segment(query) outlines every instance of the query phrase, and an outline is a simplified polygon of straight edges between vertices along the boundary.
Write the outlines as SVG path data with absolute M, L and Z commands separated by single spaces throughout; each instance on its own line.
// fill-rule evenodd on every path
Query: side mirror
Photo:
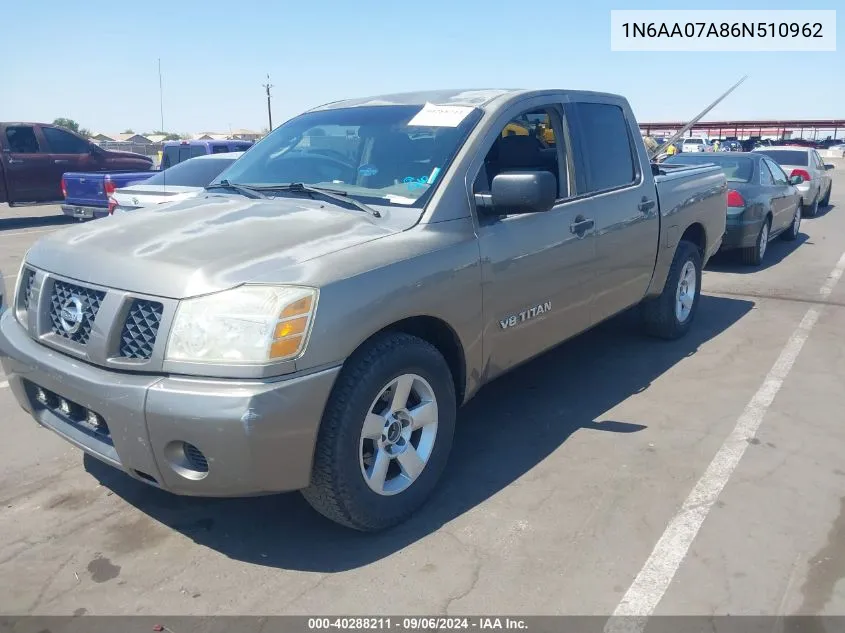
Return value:
M 523 172 L 506 172 L 493 177 L 490 194 L 475 194 L 476 202 L 481 209 L 490 210 L 490 214 L 516 214 L 544 212 L 552 208 L 557 197 L 557 181 L 551 172 L 544 171 L 527 171 Z
M 831 164 L 824 164 L 825 170 L 831 170 L 835 168 L 835 165 Z
M 794 185 L 796 185 L 800 184 L 804 182 L 804 178 L 803 177 L 799 175 L 794 175 L 796 176 L 791 176 L 789 179 L 789 184 Z

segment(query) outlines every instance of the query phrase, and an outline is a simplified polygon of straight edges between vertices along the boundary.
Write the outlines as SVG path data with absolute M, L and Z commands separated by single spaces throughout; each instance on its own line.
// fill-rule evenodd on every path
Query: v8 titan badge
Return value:
M 552 307 L 551 301 L 547 301 L 543 303 L 532 307 L 517 314 L 508 316 L 500 320 L 499 322 L 500 328 L 504 330 L 525 322 L 545 313 L 551 311 Z

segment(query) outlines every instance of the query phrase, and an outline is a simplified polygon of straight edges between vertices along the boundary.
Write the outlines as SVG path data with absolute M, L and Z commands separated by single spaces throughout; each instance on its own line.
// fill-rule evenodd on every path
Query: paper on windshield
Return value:
M 460 106 L 438 105 L 430 103 L 426 103 L 424 107 L 409 121 L 408 126 L 415 126 L 438 127 L 456 127 L 472 112 L 473 108 L 469 106 Z

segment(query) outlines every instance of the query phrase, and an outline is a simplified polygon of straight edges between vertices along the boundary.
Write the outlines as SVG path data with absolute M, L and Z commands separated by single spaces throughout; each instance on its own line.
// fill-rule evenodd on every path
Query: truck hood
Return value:
M 142 154 L 132 152 L 111 150 L 102 150 L 111 158 L 124 158 L 135 159 L 139 161 L 149 162 L 151 165 L 153 162 L 152 158 L 149 157 Z
M 106 218 L 57 231 L 38 241 L 27 254 L 27 261 L 35 267 L 77 280 L 128 291 L 178 299 L 226 289 L 247 282 L 280 283 L 309 283 L 310 261 L 333 252 L 387 236 L 412 226 L 420 217 L 409 210 L 376 218 L 364 212 L 317 200 L 282 197 L 264 200 L 230 195 L 205 195 L 198 198 Z

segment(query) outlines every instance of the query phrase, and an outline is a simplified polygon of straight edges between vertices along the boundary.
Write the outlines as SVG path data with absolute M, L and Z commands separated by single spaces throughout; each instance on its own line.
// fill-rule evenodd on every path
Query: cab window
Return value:
M 556 130 L 562 129 L 560 117 L 554 108 L 540 108 L 524 112 L 510 120 L 503 128 L 485 158 L 484 164 L 475 182 L 474 189 L 476 193 L 489 191 L 493 178 L 500 173 L 518 171 L 547 171 L 553 174 L 558 182 L 558 198 L 566 197 L 568 193 L 568 184 L 564 181 L 561 186 L 561 148 L 558 142 Z

